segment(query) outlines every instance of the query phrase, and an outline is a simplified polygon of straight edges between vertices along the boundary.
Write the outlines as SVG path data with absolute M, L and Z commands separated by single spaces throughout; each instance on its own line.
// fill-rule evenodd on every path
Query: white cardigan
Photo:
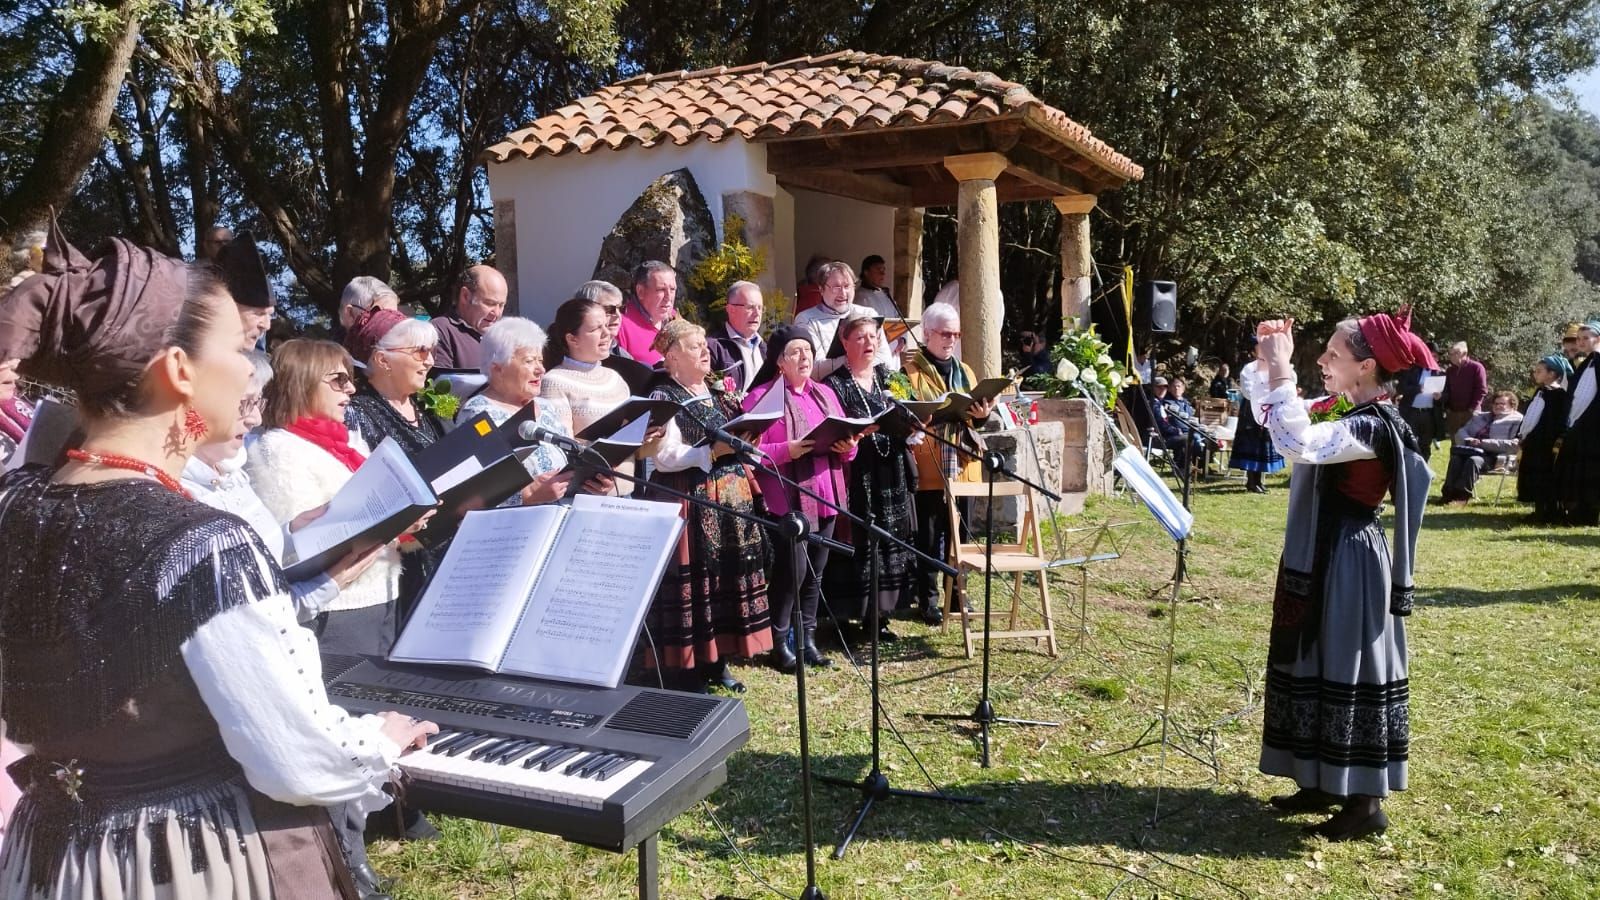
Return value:
M 263 433 L 249 450 L 246 469 L 257 495 L 280 524 L 285 524 L 301 513 L 326 503 L 351 476 L 350 470 L 332 455 L 314 444 L 284 429 L 273 429 Z M 342 611 L 367 608 L 397 601 L 402 562 L 399 550 L 392 544 L 383 550 L 370 567 L 326 606 L 326 611 Z M 351 445 L 366 455 L 369 451 L 357 432 L 353 429 L 350 433 Z

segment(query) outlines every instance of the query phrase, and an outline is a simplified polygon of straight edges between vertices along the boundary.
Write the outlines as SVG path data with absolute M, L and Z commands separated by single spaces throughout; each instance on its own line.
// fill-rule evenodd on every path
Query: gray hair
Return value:
M 374 350 L 392 350 L 404 348 L 421 347 L 431 348 L 437 345 L 439 337 L 434 327 L 428 322 L 412 318 L 408 318 L 396 324 L 375 344 Z
M 372 307 L 378 298 L 387 295 L 395 295 L 398 302 L 398 295 L 386 282 L 375 277 L 362 275 L 352 278 L 342 291 L 338 307 L 341 312 L 349 306 L 364 310 Z
M 844 272 L 854 286 L 856 282 L 855 273 L 849 265 L 842 261 L 835 260 L 825 263 L 819 267 L 816 282 L 819 286 L 825 285 L 829 277 L 836 272 Z
M 615 285 L 605 280 L 592 280 L 584 283 L 577 289 L 571 299 L 581 299 L 599 303 L 603 297 L 614 297 L 619 300 L 624 299 L 622 290 Z
M 1385 384 L 1398 373 L 1387 372 L 1376 360 L 1374 351 L 1360 328 L 1359 318 L 1348 318 L 1336 324 L 1336 331 L 1344 334 L 1351 349 L 1352 357 L 1356 362 L 1362 362 L 1370 359 L 1374 361 L 1377 380 L 1380 384 Z
M 252 364 L 253 368 L 247 387 L 247 394 L 261 394 L 273 377 L 273 373 L 269 355 L 259 350 L 251 349 L 245 354 Z
M 519 351 L 531 350 L 541 357 L 547 341 L 547 335 L 541 327 L 531 320 L 520 317 L 509 317 L 498 320 L 482 333 L 480 370 L 485 377 L 490 376 L 492 365 L 508 365 Z
M 735 299 L 740 292 L 747 290 L 753 290 L 759 295 L 761 292 L 760 286 L 754 282 L 743 280 L 735 282 L 728 287 L 726 294 L 726 300 L 730 302 Z
M 644 283 L 654 274 L 665 272 L 671 274 L 676 280 L 676 271 L 666 263 L 656 260 L 645 260 L 634 269 L 632 275 L 632 285 L 635 290 Z
M 960 320 L 959 311 L 949 303 L 939 302 L 930 305 L 923 310 L 921 318 L 922 327 L 925 333 L 931 330 L 937 330 L 946 331 L 959 330 Z

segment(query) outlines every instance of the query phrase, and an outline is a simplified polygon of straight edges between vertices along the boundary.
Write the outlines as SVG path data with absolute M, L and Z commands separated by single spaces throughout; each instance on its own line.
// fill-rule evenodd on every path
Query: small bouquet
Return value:
M 718 371 L 714 371 L 707 377 L 707 385 L 712 392 L 727 395 L 734 403 L 742 403 L 745 397 L 745 392 L 740 389 L 740 384 L 735 378 Z
M 447 423 L 453 421 L 460 407 L 460 400 L 451 390 L 448 381 L 443 379 L 435 379 L 427 382 L 418 396 L 422 406 Z
M 893 399 L 900 401 L 914 400 L 914 391 L 910 379 L 904 372 L 894 371 L 889 374 L 886 384 L 887 391 Z
M 1354 404 L 1342 394 L 1334 394 L 1316 401 L 1310 405 L 1308 411 L 1310 419 L 1314 423 L 1328 422 L 1340 419 L 1349 411 L 1354 408 Z

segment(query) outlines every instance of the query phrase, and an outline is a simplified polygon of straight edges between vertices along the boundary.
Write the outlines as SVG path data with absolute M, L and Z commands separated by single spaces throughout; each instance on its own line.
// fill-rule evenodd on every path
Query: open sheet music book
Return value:
M 876 416 L 851 418 L 831 415 L 816 424 L 802 438 L 816 442 L 814 450 L 824 450 L 840 440 L 851 438 L 876 425 L 884 418 L 897 413 L 894 407 L 890 406 Z
M 946 398 L 946 402 L 933 413 L 933 423 L 962 422 L 966 417 L 971 406 L 976 403 L 989 402 L 1013 386 L 1013 379 L 1006 377 L 994 377 L 981 380 L 967 392 L 950 392 Z
M 681 409 L 680 403 L 667 399 L 633 396 L 574 435 L 578 440 L 591 441 L 613 435 L 635 420 L 647 416 L 651 427 L 661 426 Z
M 645 612 L 675 548 L 682 525 L 678 504 L 579 494 L 571 506 L 547 505 L 470 512 L 388 658 L 395 662 L 467 666 L 494 672 L 613 688 L 623 680 Z
M 725 423 L 722 429 L 746 441 L 754 441 L 784 415 L 784 397 L 782 387 L 778 386 L 770 390 L 749 410 Z M 695 402 L 709 405 L 712 397 L 705 397 L 684 405 L 691 410 L 692 415 L 703 418 L 705 413 L 691 405 Z M 704 446 L 716 440 L 707 434 L 694 446 Z
M 351 552 L 367 550 L 395 539 L 438 502 L 427 480 L 419 473 L 393 438 L 385 438 L 333 497 L 323 515 L 292 534 L 292 543 L 298 561 L 284 569 L 289 581 L 304 580 L 326 571 L 334 563 Z

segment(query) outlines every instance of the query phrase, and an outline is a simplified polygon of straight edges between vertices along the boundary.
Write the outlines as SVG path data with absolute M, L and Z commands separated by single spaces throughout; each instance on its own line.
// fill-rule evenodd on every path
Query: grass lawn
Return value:
M 1281 477 L 1266 497 L 1245 493 L 1238 479 L 1197 489 L 1189 584 L 1177 612 L 1172 717 L 1183 737 L 1164 758 L 1158 746 L 1129 750 L 1158 718 L 1165 674 L 1166 602 L 1152 596 L 1172 571 L 1171 543 L 1142 509 L 1121 498 L 1098 502 L 1064 526 L 1126 520 L 1124 557 L 1092 569 L 1087 638 L 1079 641 L 1075 570 L 1061 570 L 1051 581 L 1062 654 L 1052 661 L 1029 642 L 996 642 L 993 697 L 1000 715 L 1060 721 L 1060 729 L 1001 727 L 993 737 L 994 767 L 979 768 L 973 731 L 915 717 L 921 711 L 970 712 L 978 692 L 979 661 L 964 658 L 959 631 L 895 622 L 902 640 L 885 650 L 884 705 L 906 746 L 885 729 L 884 766 L 895 787 L 927 790 L 930 782 L 986 801 L 972 808 L 898 798 L 876 807 L 844 861 L 827 856 L 857 802 L 855 791 L 817 788 L 818 880 L 828 897 L 1135 897 L 1168 896 L 1591 897 L 1600 895 L 1600 647 L 1597 533 L 1523 526 L 1516 503 L 1428 509 L 1419 551 L 1417 612 L 1409 619 L 1412 708 L 1411 788 L 1387 804 L 1393 825 L 1383 838 L 1336 846 L 1300 833 L 1311 817 L 1277 817 L 1264 801 L 1290 784 L 1257 773 L 1261 684 L 1272 584 L 1285 515 L 1286 493 Z M 745 668 L 752 739 L 729 763 L 729 781 L 709 801 L 740 853 L 736 854 L 702 805 L 661 831 L 662 896 L 676 898 L 754 897 L 796 896 L 804 885 L 793 681 L 765 669 Z M 444 819 L 442 842 L 374 845 L 374 865 L 403 881 L 401 898 L 624 898 L 633 892 L 635 858 L 589 850 L 543 835 Z M 854 778 L 865 772 L 870 752 L 867 669 L 854 670 L 842 663 L 809 679 L 814 770 Z

